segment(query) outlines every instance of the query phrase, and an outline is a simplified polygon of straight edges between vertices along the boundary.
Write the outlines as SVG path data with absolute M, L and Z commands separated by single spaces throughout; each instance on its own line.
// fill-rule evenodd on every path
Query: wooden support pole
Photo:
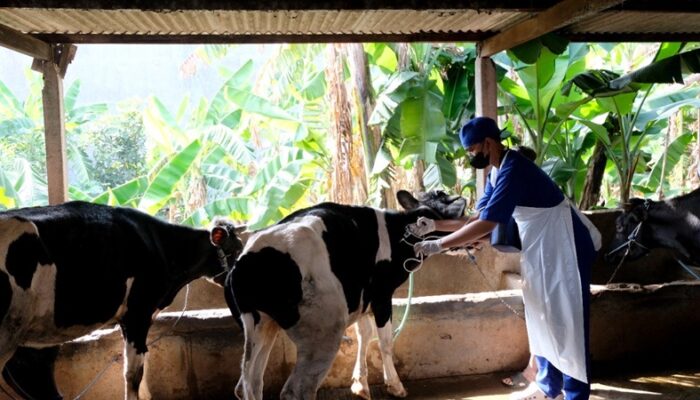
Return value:
M 56 53 L 56 62 L 48 61 L 34 60 L 33 68 L 43 73 L 44 85 L 42 93 L 45 133 L 46 163 L 49 205 L 54 205 L 66 202 L 68 198 L 67 165 L 65 130 L 65 114 L 63 98 L 63 79 L 68 65 L 74 56 L 76 49 L 74 45 L 56 45 L 52 52 Z
M 1 24 L 0 25 L 0 46 L 6 47 L 39 60 L 47 61 L 52 59 L 52 55 L 51 46 L 47 43 L 31 36 L 20 32 Z
M 63 84 L 60 74 L 59 66 L 51 62 L 43 62 L 44 87 L 42 92 L 45 132 L 46 162 L 49 205 L 63 204 L 68 198 L 67 169 L 64 114 L 63 93 Z
M 483 57 L 489 57 L 501 51 L 509 49 L 576 22 L 582 19 L 623 2 L 625 0 L 564 0 L 531 18 L 521 22 L 504 31 L 484 40 L 479 47 L 479 55 Z
M 475 69 L 476 116 L 483 116 L 492 118 L 496 121 L 498 116 L 497 103 L 497 93 L 496 70 L 495 65 L 490 57 L 477 57 Z M 477 198 L 481 198 L 483 194 L 488 174 L 488 168 L 477 172 L 477 179 L 476 186 Z

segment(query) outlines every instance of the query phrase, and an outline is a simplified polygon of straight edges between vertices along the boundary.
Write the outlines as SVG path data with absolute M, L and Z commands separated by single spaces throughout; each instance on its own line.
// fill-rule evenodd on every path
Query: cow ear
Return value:
M 407 210 L 411 210 L 419 207 L 420 205 L 419 201 L 410 193 L 404 190 L 397 191 L 397 199 L 399 203 L 403 208 Z
M 223 245 L 227 238 L 228 238 L 229 234 L 227 230 L 218 226 L 211 229 L 210 238 L 212 244 L 219 247 Z
M 241 225 L 234 228 L 234 232 L 238 235 L 239 235 L 247 231 L 248 227 L 247 225 Z

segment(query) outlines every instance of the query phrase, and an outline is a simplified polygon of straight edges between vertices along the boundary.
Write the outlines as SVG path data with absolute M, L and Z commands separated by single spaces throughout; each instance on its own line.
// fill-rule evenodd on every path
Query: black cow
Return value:
M 694 263 L 700 263 L 700 188 L 690 193 L 664 201 L 656 201 L 634 198 L 624 205 L 623 213 L 616 218 L 616 233 L 610 247 L 610 251 L 606 256 L 606 261 L 617 264 L 628 249 L 627 261 L 637 259 L 646 254 L 653 248 L 663 247 L 672 249 L 685 259 Z
M 369 398 L 365 352 L 371 332 L 371 321 L 367 315 L 371 311 L 377 326 L 384 369 L 385 384 L 393 395 L 403 397 L 407 395 L 393 364 L 391 314 L 393 293 L 409 276 L 409 270 L 417 266 L 412 244 L 404 239 L 406 227 L 422 216 L 438 219 L 458 218 L 464 214 L 466 200 L 458 196 L 449 196 L 442 192 L 432 192 L 415 198 L 405 190 L 396 193 L 400 204 L 408 211 L 398 212 L 329 203 L 325 203 L 295 212 L 276 225 L 256 233 L 250 237 L 235 267 L 228 275 L 225 286 L 226 298 L 233 314 L 239 318 L 245 337 L 241 377 L 236 388 L 236 395 L 247 400 L 262 399 L 263 375 L 270 351 L 281 327 L 297 347 L 297 362 L 282 391 L 281 399 L 313 399 L 339 348 L 344 331 L 351 323 L 358 322 L 358 357 L 354 372 L 352 389 L 355 394 Z
M 5 367 L 3 377 L 22 396 L 37 398 L 61 398 L 53 380 L 53 365 L 57 346 L 108 324 L 119 323 L 125 342 L 125 399 L 136 399 L 142 377 L 148 330 L 156 314 L 169 305 L 180 289 L 191 281 L 200 277 L 216 278 L 222 284 L 228 270 L 243 247 L 232 223 L 223 220 L 217 221 L 211 232 L 170 224 L 133 209 L 112 207 L 82 202 L 69 202 L 62 205 L 11 210 L 0 213 L 0 348 L 0 366 Z M 24 378 L 31 386 L 19 388 L 12 372 Z M 33 369 L 38 375 L 27 381 L 25 372 Z M 17 349 L 17 356 L 10 360 Z

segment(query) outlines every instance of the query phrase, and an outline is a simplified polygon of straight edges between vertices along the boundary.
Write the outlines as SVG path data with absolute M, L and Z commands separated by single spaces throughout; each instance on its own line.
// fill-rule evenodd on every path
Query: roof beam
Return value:
M 625 0 L 564 0 L 559 3 L 527 20 L 521 22 L 508 29 L 482 41 L 479 45 L 479 56 L 484 57 L 489 57 L 501 51 L 509 49 L 578 21 L 581 19 L 599 12 L 623 2 Z
M 0 24 L 0 46 L 6 47 L 36 59 L 47 61 L 52 60 L 52 53 L 51 46 L 47 43 L 31 36 L 20 32 L 4 25 Z

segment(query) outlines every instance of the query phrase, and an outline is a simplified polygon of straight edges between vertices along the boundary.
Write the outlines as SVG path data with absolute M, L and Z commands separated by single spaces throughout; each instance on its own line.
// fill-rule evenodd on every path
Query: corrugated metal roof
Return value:
M 393 35 L 411 35 L 423 33 L 468 33 L 475 37 L 490 31 L 498 31 L 530 15 L 530 13 L 468 10 L 350 10 L 266 11 L 190 10 L 167 11 L 50 9 L 0 8 L 0 23 L 21 32 L 38 35 L 184 35 L 192 36 L 231 35 Z
M 156 0 L 148 2 L 133 0 L 4 0 L 5 6 L 0 6 L 0 24 L 21 32 L 31 34 L 50 42 L 123 42 L 226 42 L 249 41 L 313 41 L 382 40 L 480 40 L 493 35 L 555 4 L 558 0 L 466 0 L 461 2 L 416 0 L 400 3 L 387 0 L 378 0 L 371 4 L 360 1 L 301 1 L 281 0 L 266 3 L 250 0 L 240 1 Z M 564 28 L 559 32 L 577 39 L 614 40 L 618 38 L 654 40 L 651 36 L 669 40 L 700 40 L 700 0 L 636 0 L 629 1 Z

